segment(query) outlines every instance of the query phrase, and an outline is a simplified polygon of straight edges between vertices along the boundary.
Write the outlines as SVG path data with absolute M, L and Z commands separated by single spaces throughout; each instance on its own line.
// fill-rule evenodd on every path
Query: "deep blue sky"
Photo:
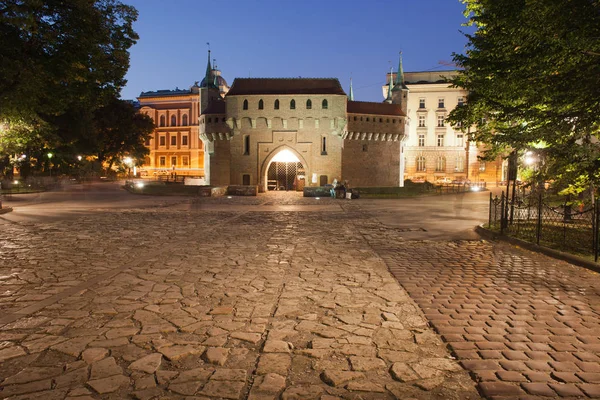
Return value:
M 194 82 L 203 78 L 206 66 L 208 42 L 224 78 L 230 85 L 235 77 L 337 77 L 347 93 L 351 75 L 353 79 L 355 100 L 370 101 L 382 101 L 381 87 L 391 66 L 397 71 L 399 50 L 403 51 L 404 71 L 414 71 L 453 68 L 440 63 L 452 61 L 452 52 L 463 52 L 467 40 L 458 30 L 466 30 L 461 25 L 465 20 L 462 14 L 464 7 L 458 0 L 274 0 L 122 0 L 138 8 L 139 16 L 134 26 L 141 39 L 131 50 L 131 64 L 127 77 L 128 83 L 122 92 L 122 98 L 133 99 L 143 91 L 180 88 L 189 88 Z

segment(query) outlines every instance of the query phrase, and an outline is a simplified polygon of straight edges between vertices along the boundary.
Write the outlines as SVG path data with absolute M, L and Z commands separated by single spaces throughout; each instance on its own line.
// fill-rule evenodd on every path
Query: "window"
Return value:
M 439 147 L 443 147 L 444 145 L 444 136 L 442 133 L 441 135 L 437 135 L 437 146 Z
M 245 155 L 249 155 L 250 145 L 249 135 L 245 135 L 243 141 L 243 154 Z
M 166 166 L 166 158 L 165 156 L 161 156 L 159 159 L 159 166 L 163 167 Z
M 426 117 L 424 115 L 420 115 L 418 118 L 418 127 L 426 127 Z
M 248 101 L 246 98 L 243 103 L 243 110 L 248 110 Z
M 444 99 L 445 98 L 439 98 L 438 101 L 438 108 L 442 109 L 445 108 Z
M 171 166 L 176 166 L 177 164 L 177 158 L 176 156 L 172 156 L 171 159 Z
M 264 108 L 264 103 L 262 99 L 260 99 L 258 103 L 258 108 L 259 110 L 263 110 Z
M 457 101 L 458 106 L 463 106 L 464 104 L 464 97 L 459 97 Z
M 362 150 L 363 152 L 367 152 L 368 150 L 368 146 L 367 144 L 363 144 L 362 146 Z
M 176 146 L 177 144 L 177 137 L 175 136 L 171 136 L 170 138 L 170 142 L 171 146 Z
M 422 172 L 426 171 L 425 158 L 426 157 L 420 156 L 416 158 L 416 168 L 417 172 Z
M 327 142 L 326 137 L 322 137 L 321 142 L 321 155 L 327 155 Z
M 370 122 L 370 118 L 368 116 L 366 119 L 367 122 Z
M 159 139 L 159 145 L 162 146 L 166 146 L 166 137 L 163 135 L 161 135 Z
M 160 117 L 160 127 L 164 127 L 166 123 L 166 120 L 164 115 L 163 115 L 161 116 Z
M 242 177 L 242 185 L 250 185 L 250 175 L 248 174 L 243 174 Z
M 357 121 L 357 117 L 355 115 L 353 118 L 354 121 Z
M 486 162 L 484 161 L 480 161 L 479 164 L 479 170 L 480 172 L 484 172 L 486 169 Z
M 280 103 L 278 99 L 276 99 L 274 103 L 274 108 L 275 110 L 279 110 L 280 107 Z
M 182 117 L 182 126 L 187 126 L 188 124 L 188 118 L 186 114 L 185 113 Z
M 177 119 L 175 115 L 172 115 L 171 118 L 171 126 L 176 126 L 177 124 Z
M 418 146 L 420 147 L 424 147 L 425 145 L 425 136 L 424 134 L 420 134 L 418 137 Z
M 212 118 L 208 117 L 210 118 L 207 118 L 207 123 L 212 123 Z
M 312 109 L 312 102 L 309 98 L 306 102 L 306 109 Z
M 445 157 L 441 156 L 436 159 L 436 167 L 435 171 L 438 172 L 445 172 L 446 168 L 446 161 Z
M 187 156 L 182 156 L 182 166 L 186 167 L 189 166 L 189 157 Z
M 423 109 L 427 108 L 425 106 L 425 100 L 426 99 L 423 98 L 419 99 L 419 109 Z
M 438 115 L 437 118 L 437 127 L 444 127 L 445 121 L 445 115 Z
M 456 158 L 456 164 L 455 171 L 458 172 L 463 172 L 464 170 L 464 159 L 462 155 L 458 155 Z
M 292 109 L 292 110 L 296 108 L 296 104 L 294 99 L 293 98 L 290 102 L 290 109 Z
M 188 137 L 187 135 L 183 135 L 181 139 L 182 143 L 182 146 L 187 146 L 188 144 Z
M 464 145 L 464 138 L 463 134 L 457 134 L 456 137 L 456 146 L 461 147 L 465 146 Z
M 328 102 L 325 98 L 322 102 L 322 109 L 328 109 Z

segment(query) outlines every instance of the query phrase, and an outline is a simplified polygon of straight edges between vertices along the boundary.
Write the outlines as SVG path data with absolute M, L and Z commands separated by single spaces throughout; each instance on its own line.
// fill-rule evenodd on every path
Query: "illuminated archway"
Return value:
M 281 146 L 273 151 L 265 160 L 262 166 L 261 174 L 262 178 L 262 187 L 264 191 L 275 190 L 302 190 L 306 181 L 306 172 L 307 163 L 301 155 L 293 149 L 286 146 Z

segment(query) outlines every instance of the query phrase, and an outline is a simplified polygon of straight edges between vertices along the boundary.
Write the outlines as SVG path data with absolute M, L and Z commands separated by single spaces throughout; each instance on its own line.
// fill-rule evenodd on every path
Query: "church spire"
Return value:
M 211 51 L 209 48 L 208 53 L 208 59 L 205 76 L 205 81 L 206 87 L 211 87 L 213 84 L 210 78 L 211 78 L 211 73 L 212 69 L 211 64 Z
M 399 60 L 398 69 L 395 82 L 395 87 L 398 87 L 398 89 L 402 89 L 404 85 L 404 76 L 402 60 L 402 53 L 400 50 L 399 56 Z
M 392 103 L 392 98 L 393 80 L 393 70 L 390 66 L 390 75 L 389 84 L 388 88 L 387 97 L 385 101 L 387 103 Z
M 350 85 L 349 94 L 348 96 L 350 101 L 354 101 L 353 87 L 352 84 L 352 78 L 350 78 Z

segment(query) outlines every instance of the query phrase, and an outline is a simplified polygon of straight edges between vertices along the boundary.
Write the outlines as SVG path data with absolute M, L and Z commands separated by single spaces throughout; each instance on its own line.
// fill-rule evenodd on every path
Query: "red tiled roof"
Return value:
M 400 105 L 399 104 L 379 103 L 373 102 L 347 101 L 347 113 L 364 114 L 388 115 L 399 116 L 405 116 Z
M 345 95 L 338 79 L 334 78 L 236 78 L 226 96 L 237 95 L 249 95 L 262 94 L 269 95 L 304 94 L 324 94 Z

